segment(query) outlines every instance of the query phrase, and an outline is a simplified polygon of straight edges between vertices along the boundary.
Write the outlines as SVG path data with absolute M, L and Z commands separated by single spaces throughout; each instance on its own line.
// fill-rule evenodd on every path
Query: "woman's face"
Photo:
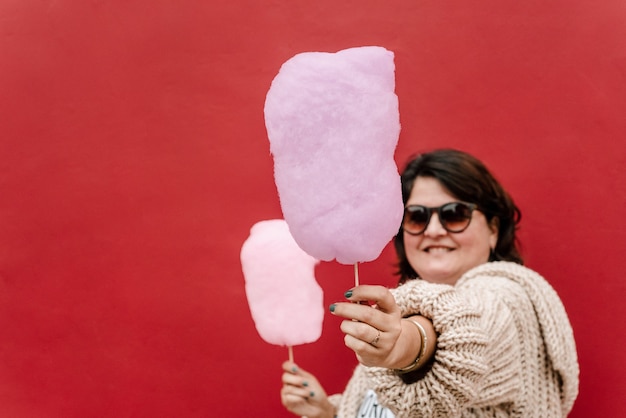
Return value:
M 404 232 L 404 242 L 407 259 L 420 278 L 430 282 L 454 285 L 461 276 L 470 269 L 488 261 L 491 248 L 495 248 L 497 240 L 497 227 L 494 221 L 493 226 L 489 225 L 483 213 L 478 210 L 473 210 L 470 224 L 465 230 L 459 233 L 451 233 L 445 230 L 439 220 L 437 212 L 433 212 L 429 223 L 425 231 L 419 235 L 412 235 Z M 459 201 L 459 199 L 449 193 L 438 180 L 430 177 L 417 177 L 406 205 L 423 205 L 429 207 L 437 207 L 450 202 Z

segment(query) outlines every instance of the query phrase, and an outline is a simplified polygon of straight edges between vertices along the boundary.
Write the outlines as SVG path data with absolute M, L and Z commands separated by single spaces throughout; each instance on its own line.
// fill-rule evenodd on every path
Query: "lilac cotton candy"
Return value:
M 262 339 L 271 344 L 292 346 L 316 341 L 321 335 L 324 311 L 323 302 L 323 291 L 316 281 L 314 274 L 314 268 L 319 261 L 306 253 L 298 246 L 292 237 L 287 224 L 284 220 L 269 220 L 256 223 L 251 229 L 250 235 L 242 247 L 240 257 L 246 285 L 245 289 L 251 313 L 257 329 Z
M 311 52 L 298 54 L 283 64 L 267 95 L 265 105 L 265 121 L 274 161 L 274 175 L 284 216 L 296 241 L 302 249 L 317 259 L 328 261 L 335 259 L 342 265 L 374 260 L 398 231 L 403 213 L 400 177 L 393 157 L 400 130 L 398 100 L 394 92 L 395 87 L 393 53 L 381 47 L 372 46 L 348 49 L 334 53 Z

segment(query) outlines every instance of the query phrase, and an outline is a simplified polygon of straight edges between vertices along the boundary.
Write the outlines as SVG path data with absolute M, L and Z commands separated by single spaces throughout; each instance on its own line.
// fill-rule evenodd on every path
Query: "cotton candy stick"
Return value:
M 245 289 L 251 313 L 257 330 L 262 339 L 271 344 L 290 347 L 316 341 L 321 335 L 324 312 L 323 299 L 323 292 L 314 275 L 314 267 L 320 262 L 302 250 L 296 243 L 290 233 L 287 223 L 280 219 L 259 221 L 251 229 L 250 234 L 242 246 L 240 256 L 245 282 Z M 293 359 L 293 351 L 289 347 L 289 356 Z
M 334 53 L 310 52 L 298 54 L 284 63 L 267 93 L 264 111 L 267 131 L 274 162 L 274 175 L 284 216 L 294 238 L 302 249 L 317 259 L 327 261 L 335 259 L 342 264 L 370 261 L 378 257 L 385 246 L 398 231 L 403 213 L 400 178 L 393 158 L 400 131 L 398 104 L 395 88 L 393 53 L 381 47 L 360 47 Z

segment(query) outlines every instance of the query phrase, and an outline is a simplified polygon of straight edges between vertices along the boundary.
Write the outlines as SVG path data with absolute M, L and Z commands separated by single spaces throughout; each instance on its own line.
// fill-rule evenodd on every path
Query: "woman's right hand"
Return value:
M 281 400 L 286 409 L 299 416 L 304 416 L 308 418 L 333 418 L 335 415 L 335 408 L 329 401 L 327 395 L 315 376 L 300 368 L 293 362 L 288 361 L 283 364 L 283 373 L 282 378 L 283 386 L 281 390 Z

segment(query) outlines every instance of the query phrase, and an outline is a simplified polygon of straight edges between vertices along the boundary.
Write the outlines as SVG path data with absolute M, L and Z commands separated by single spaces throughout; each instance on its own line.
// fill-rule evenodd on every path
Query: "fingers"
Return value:
M 304 386 L 300 386 L 285 384 L 281 391 L 282 396 L 288 399 L 290 399 L 290 403 L 295 404 L 301 404 L 310 400 L 310 398 L 313 398 L 317 395 L 315 391 Z
M 282 364 L 284 372 L 282 378 L 284 388 L 287 388 L 287 393 L 294 396 L 298 396 L 302 398 L 314 398 L 316 395 L 325 394 L 316 378 L 311 374 L 300 368 L 293 362 L 288 361 Z
M 291 361 L 285 361 L 283 364 L 283 369 L 286 373 L 282 376 L 290 375 L 288 376 L 296 377 L 301 380 L 305 380 L 308 379 L 313 381 L 317 381 L 314 375 L 313 375 L 300 367 L 295 363 Z
M 358 347 L 364 349 L 369 347 L 376 348 L 384 345 L 386 341 L 386 333 L 366 323 L 352 320 L 346 320 L 341 322 L 340 329 L 348 338 L 345 339 L 346 345 L 351 348 Z
M 281 401 L 286 408 L 297 415 L 317 416 L 322 409 L 328 409 L 329 405 L 326 394 L 316 378 L 313 375 L 298 367 L 295 363 L 288 361 L 282 364 L 284 372 L 282 376 L 283 386 L 281 390 Z
M 383 286 L 361 285 L 346 292 L 345 296 L 349 301 L 332 304 L 330 310 L 335 315 L 345 318 L 340 327 L 344 335 L 344 342 L 346 346 L 354 351 L 360 363 L 369 366 L 384 366 L 394 359 L 389 356 L 393 352 L 402 330 L 401 312 L 391 292 Z
M 370 302 L 380 310 L 386 312 L 393 309 L 397 306 L 392 294 L 386 287 L 377 285 L 360 285 L 347 291 L 344 295 L 347 299 L 353 302 Z
M 346 292 L 345 296 L 351 303 L 338 303 L 331 305 L 330 309 L 333 314 L 348 319 L 354 320 L 368 324 L 375 328 L 384 332 L 394 331 L 397 326 L 400 316 L 400 310 L 396 303 L 390 291 L 386 288 L 382 286 L 362 285 L 354 288 Z M 367 301 L 367 305 L 360 304 Z M 372 339 L 376 336 L 372 334 Z

